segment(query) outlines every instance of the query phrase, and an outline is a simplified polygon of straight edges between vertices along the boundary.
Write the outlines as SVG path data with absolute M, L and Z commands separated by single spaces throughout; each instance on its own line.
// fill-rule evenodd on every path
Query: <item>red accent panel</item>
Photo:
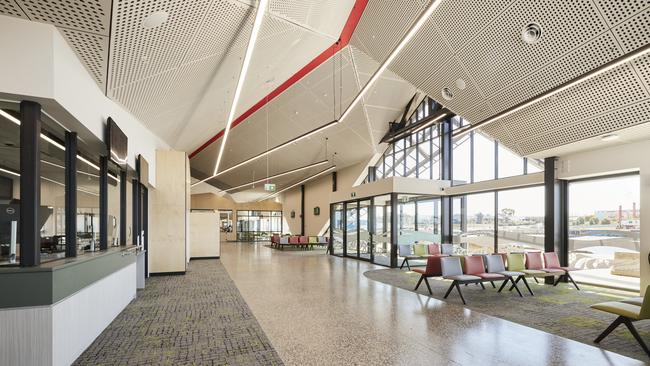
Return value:
M 244 121 L 254 113 L 283 92 L 330 58 L 341 49 L 347 46 L 355 29 L 358 24 L 368 2 L 368 0 L 356 0 L 338 41 L 324 51 L 270 93 L 255 104 L 232 122 L 231 129 Z M 189 155 L 190 159 L 223 136 L 225 131 L 221 130 L 211 138 Z

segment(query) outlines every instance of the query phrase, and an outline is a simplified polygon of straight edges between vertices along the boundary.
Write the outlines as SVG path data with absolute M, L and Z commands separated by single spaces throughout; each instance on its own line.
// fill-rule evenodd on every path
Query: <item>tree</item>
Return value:
M 609 219 L 605 218 L 603 218 L 600 223 L 602 225 L 610 225 L 611 223 L 611 221 Z
M 505 222 L 510 222 L 515 213 L 515 210 L 511 208 L 503 208 L 501 211 L 502 216 Z
M 583 217 L 578 217 L 576 220 L 576 225 L 584 225 L 585 223 L 585 221 Z
M 591 217 L 589 220 L 589 224 L 592 225 L 598 225 L 599 223 L 599 222 L 598 218 L 594 217 Z

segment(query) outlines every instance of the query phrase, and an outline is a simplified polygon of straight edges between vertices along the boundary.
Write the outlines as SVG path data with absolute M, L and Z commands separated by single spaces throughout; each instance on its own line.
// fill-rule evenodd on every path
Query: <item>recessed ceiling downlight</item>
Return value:
M 613 141 L 619 139 L 619 136 L 616 134 L 609 134 L 601 136 L 601 140 L 606 142 Z
M 142 22 L 142 27 L 146 29 L 152 29 L 158 27 L 163 24 L 167 21 L 169 17 L 169 13 L 165 11 L 158 11 L 148 15 Z
M 541 25 L 534 23 L 529 23 L 522 29 L 521 33 L 521 37 L 522 41 L 528 44 L 533 44 L 537 43 L 541 39 L 543 31 Z

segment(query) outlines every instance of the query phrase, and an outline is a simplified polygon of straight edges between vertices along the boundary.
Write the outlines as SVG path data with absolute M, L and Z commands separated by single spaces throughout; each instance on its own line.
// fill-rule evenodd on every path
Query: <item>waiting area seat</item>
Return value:
M 399 256 L 404 258 L 399 268 L 402 269 L 406 265 L 409 271 L 411 269 L 410 260 L 422 260 L 427 258 L 433 255 L 441 255 L 441 249 L 440 244 L 432 243 L 434 244 L 412 244 L 414 245 L 403 244 L 399 245 Z
M 519 277 L 524 275 L 518 272 L 511 273 L 505 270 L 505 266 L 500 255 L 495 255 L 487 256 L 492 270 L 497 270 L 500 272 L 492 272 L 486 266 L 484 260 L 484 256 L 478 255 L 465 257 L 449 256 L 440 257 L 442 278 L 453 281 L 444 296 L 445 300 L 455 287 L 463 303 L 467 304 L 459 285 L 478 284 L 485 290 L 484 282 L 488 282 L 492 283 L 496 281 L 503 281 L 502 285 L 498 291 L 499 293 L 503 289 L 506 283 L 511 283 L 513 287 L 517 290 L 519 296 L 523 296 L 519 290 L 513 277 Z M 466 264 L 463 269 L 462 261 Z
M 281 236 L 275 233 L 271 238 L 271 247 L 283 250 L 285 246 L 294 247 L 302 249 L 312 249 L 316 246 L 328 246 L 329 242 L 329 238 L 325 236 L 305 236 L 289 235 Z
M 600 303 L 592 305 L 591 308 L 619 316 L 593 341 L 598 344 L 621 324 L 625 324 L 635 339 L 650 358 L 650 350 L 641 337 L 634 326 L 632 322 L 648 319 L 650 319 L 650 296 L 647 295 L 650 291 L 650 285 L 646 290 L 646 296 L 642 298 L 637 297 L 619 301 L 613 301 Z

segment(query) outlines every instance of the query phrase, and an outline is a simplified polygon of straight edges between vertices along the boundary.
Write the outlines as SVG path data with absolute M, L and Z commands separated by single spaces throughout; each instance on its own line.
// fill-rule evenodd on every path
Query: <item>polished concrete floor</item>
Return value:
M 323 251 L 278 251 L 259 244 L 237 243 L 222 243 L 222 262 L 282 360 L 289 365 L 565 365 L 635 365 L 643 362 L 629 358 L 594 347 L 473 311 L 456 304 L 441 301 L 371 280 L 363 275 L 365 271 L 381 268 L 366 262 L 323 255 Z

